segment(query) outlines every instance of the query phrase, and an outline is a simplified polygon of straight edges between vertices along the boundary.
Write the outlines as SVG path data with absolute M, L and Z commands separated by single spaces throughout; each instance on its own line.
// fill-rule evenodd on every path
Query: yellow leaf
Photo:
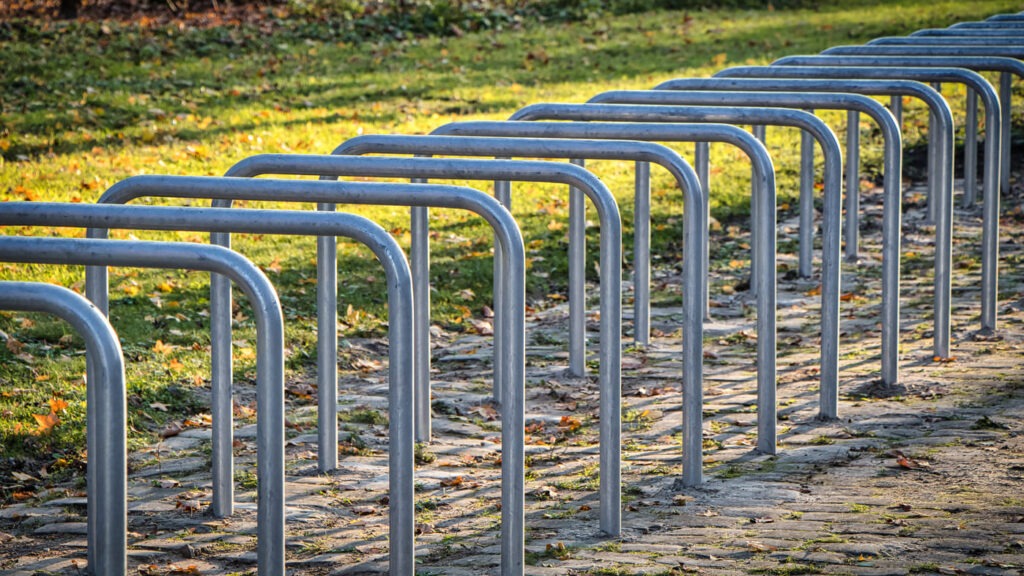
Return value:
M 55 413 L 66 410 L 68 403 L 62 399 L 54 397 L 49 400 L 49 404 L 51 408 L 51 412 Z
M 34 432 L 37 436 L 51 431 L 53 427 L 60 423 L 60 418 L 54 413 L 52 412 L 45 415 L 33 414 L 33 416 L 37 422 L 37 428 Z
M 719 53 L 713 56 L 711 60 L 712 64 L 717 68 L 722 67 L 725 63 L 727 59 L 727 54 L 723 52 L 724 53 Z
M 181 371 L 184 367 L 184 365 L 176 359 L 172 358 L 167 366 L 171 370 L 176 372 Z
M 164 344 L 161 340 L 157 340 L 152 350 L 156 353 L 159 354 L 165 355 L 169 353 L 173 350 L 174 346 Z

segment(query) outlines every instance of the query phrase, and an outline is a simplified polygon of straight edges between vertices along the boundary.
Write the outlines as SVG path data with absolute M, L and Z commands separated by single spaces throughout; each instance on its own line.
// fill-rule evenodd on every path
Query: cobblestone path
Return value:
M 678 269 L 657 269 L 656 339 L 646 350 L 627 349 L 624 359 L 623 465 L 624 535 L 614 540 L 597 529 L 597 396 L 595 379 L 565 376 L 565 305 L 540 304 L 528 317 L 528 574 L 1024 574 L 1024 196 L 1019 183 L 1004 201 L 998 337 L 979 336 L 980 209 L 958 210 L 954 246 L 954 359 L 933 359 L 930 339 L 932 228 L 924 224 L 920 188 L 907 191 L 904 218 L 901 346 L 902 381 L 896 390 L 883 390 L 875 381 L 879 368 L 880 191 L 865 192 L 864 255 L 858 265 L 844 264 L 840 421 L 817 421 L 818 281 L 795 279 L 795 255 L 779 256 L 779 447 L 775 457 L 753 452 L 756 436 L 753 304 L 727 260 L 714 263 L 712 320 L 706 329 L 704 430 L 706 485 L 680 490 L 680 395 Z M 315 408 L 298 395 L 289 395 L 288 560 L 291 574 L 385 574 L 387 553 L 386 376 L 375 362 L 385 357 L 381 341 L 349 341 L 340 393 L 343 423 L 341 468 L 328 476 L 315 472 Z M 490 337 L 437 333 L 434 366 L 435 442 L 423 448 L 417 468 L 418 550 L 421 574 L 472 575 L 495 574 L 498 561 L 500 424 L 490 402 Z M 236 449 L 239 513 L 223 521 L 203 514 L 210 495 L 208 428 L 199 426 L 131 455 L 129 561 L 139 574 L 247 574 L 255 572 L 255 430 L 250 414 L 241 413 Z M 0 509 L 0 570 L 5 574 L 77 574 L 85 562 L 85 502 L 81 484 L 47 491 L 35 499 Z M 781 238 L 795 239 L 797 215 L 782 213 Z M 745 239 L 728 230 L 715 233 L 718 251 Z M 310 377 L 289 383 L 294 390 L 308 389 Z

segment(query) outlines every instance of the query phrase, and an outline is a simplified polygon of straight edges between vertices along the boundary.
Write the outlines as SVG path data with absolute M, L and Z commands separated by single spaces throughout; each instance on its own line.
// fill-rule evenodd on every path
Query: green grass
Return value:
M 707 76 L 728 64 L 764 64 L 784 55 L 802 53 L 1014 9 L 1014 2 L 908 1 L 893 5 L 872 0 L 832 1 L 810 9 L 661 11 L 622 15 L 592 14 L 580 22 L 528 22 L 520 28 L 482 31 L 457 37 L 350 43 L 298 20 L 280 22 L 267 34 L 250 24 L 202 29 L 89 22 L 51 23 L 18 22 L 0 29 L 0 200 L 93 202 L 109 185 L 139 173 L 218 175 L 246 156 L 267 152 L 324 153 L 359 133 L 419 134 L 456 119 L 501 119 L 528 103 L 582 100 L 603 90 L 646 88 L 676 76 Z M 126 353 L 132 446 L 154 439 L 169 421 L 193 418 L 208 410 L 202 400 L 209 374 L 208 291 L 206 274 L 116 269 L 111 274 L 111 316 Z M 80 471 L 84 446 L 84 366 L 81 343 L 64 324 L 37 315 L 0 313 L 0 329 L 16 342 L 0 348 L 0 439 L 7 456 L 0 465 L 5 486 L 11 470 L 31 474 Z M 491 302 L 491 234 L 481 220 L 461 211 L 435 210 L 432 221 L 433 322 L 451 330 L 462 331 Z M 286 317 L 289 375 L 305 374 L 314 363 L 313 239 L 239 235 L 234 246 L 265 268 L 279 290 Z M 532 303 L 565 290 L 567 198 L 563 188 L 532 184 L 515 186 L 514 209 L 532 258 L 527 290 Z M 338 291 L 345 337 L 382 335 L 387 318 L 382 272 L 367 249 L 341 242 L 338 267 L 345 272 Z M 735 149 L 715 146 L 711 208 L 722 221 L 747 212 L 750 167 Z M 671 264 L 681 253 L 680 195 L 666 175 L 656 169 L 652 192 L 654 252 Z M 780 203 L 793 203 L 796 187 L 796 133 L 781 129 L 770 131 L 768 144 L 779 172 Z M 249 344 L 236 347 L 236 380 L 242 385 L 254 380 L 254 327 L 248 301 L 239 294 L 234 336 Z M 632 164 L 594 161 L 593 166 L 619 199 L 628 244 L 632 234 Z M 38 280 L 82 288 L 81 268 L 0 264 L 0 279 Z M 403 208 L 352 209 L 379 222 L 407 246 L 409 217 Z M 919 144 L 926 110 L 908 103 L 905 119 L 907 145 Z M 34 415 L 46 415 L 52 398 L 67 401 L 56 427 L 37 435 Z M 114 231 L 114 236 L 205 242 L 206 234 Z M 2 233 L 81 236 L 81 230 L 8 227 Z M 869 171 L 879 169 L 881 149 L 877 142 L 862 154 Z M 593 275 L 597 253 L 591 249 L 586 269 Z M 588 243 L 597 245 L 597 227 L 589 228 Z M 248 202 L 249 207 L 280 206 Z M 822 114 L 830 122 L 843 116 Z M 177 203 L 151 198 L 153 204 Z

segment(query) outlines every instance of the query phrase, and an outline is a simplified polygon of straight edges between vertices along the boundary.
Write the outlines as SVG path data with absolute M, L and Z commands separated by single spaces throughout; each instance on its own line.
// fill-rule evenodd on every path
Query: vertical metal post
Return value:
M 637 344 L 645 346 L 649 343 L 650 329 L 650 308 L 651 304 L 650 289 L 651 223 L 650 219 L 651 201 L 650 162 L 637 161 L 635 169 L 634 225 L 633 281 L 634 287 L 634 336 Z
M 758 237 L 758 232 L 757 228 L 760 222 L 759 213 L 761 209 L 760 203 L 764 200 L 758 195 L 752 195 L 750 207 L 751 211 L 750 226 L 752 240 Z M 752 257 L 750 269 L 750 295 L 756 297 L 760 288 L 759 284 L 755 279 L 758 275 L 758 268 L 759 264 L 758 259 Z M 752 128 L 752 134 L 764 145 L 766 142 L 766 125 L 754 125 Z
M 850 109 L 847 113 L 846 149 L 846 237 L 845 254 L 847 262 L 856 262 L 858 258 L 859 230 L 859 131 L 860 113 Z
M 937 188 L 937 183 L 938 179 L 936 176 L 938 157 L 938 152 L 936 144 L 937 133 L 932 127 L 938 125 L 933 111 L 929 117 L 928 146 L 929 151 L 927 168 L 928 172 L 928 203 L 927 222 L 936 224 L 938 205 L 936 198 L 941 192 Z M 936 82 L 932 82 L 931 87 L 941 95 L 941 83 Z
M 710 142 L 700 141 L 694 144 L 694 165 L 703 193 L 703 197 L 707 200 L 703 203 L 704 211 L 702 218 L 702 234 L 704 238 L 709 238 L 710 206 Z M 711 320 L 710 307 L 709 282 L 704 282 L 702 299 L 705 320 Z M 710 258 L 708 242 L 705 241 L 703 263 L 705 267 L 702 273 L 706 279 L 709 275 L 709 266 Z
M 965 158 L 964 171 L 964 195 L 962 201 L 964 207 L 971 207 L 977 200 L 977 147 L 978 129 L 977 115 L 978 111 L 977 94 L 972 88 L 966 87 L 966 108 L 964 154 Z
M 337 366 L 335 362 L 327 363 L 320 361 L 317 377 L 318 385 L 318 469 L 322 472 L 334 470 L 338 467 L 337 376 Z M 337 274 L 335 268 L 317 265 L 317 359 L 335 359 L 337 355 L 338 340 L 337 333 Z M 335 262 L 337 258 L 337 242 L 335 236 L 318 236 L 317 241 L 317 262 Z M 335 211 L 335 204 L 320 203 L 316 206 L 318 211 L 331 212 Z
M 231 392 L 233 380 L 231 325 L 233 315 L 231 284 L 228 279 L 218 274 L 211 274 L 210 281 L 211 370 L 212 453 L 211 457 L 212 475 L 212 492 L 210 510 L 215 517 L 229 517 L 234 511 L 233 423 L 232 397 Z M 230 234 L 212 233 L 210 237 L 211 244 L 230 248 Z M 106 292 L 108 284 L 104 275 L 102 289 Z
M 1003 72 L 1000 76 L 999 98 L 1001 105 L 1001 112 L 1000 121 L 1002 138 L 1000 156 L 1001 167 L 1000 176 L 1000 189 L 1004 195 L 1010 192 L 1010 155 L 1012 135 L 1011 130 L 1012 108 L 1011 104 L 1012 88 L 1012 75 L 1008 72 Z M 986 114 L 992 113 L 986 109 Z
M 94 407 L 93 414 L 103 416 L 87 421 L 87 440 L 90 456 L 87 469 L 88 518 L 95 520 L 90 524 L 89 553 L 89 571 L 97 575 L 127 574 L 126 550 L 127 546 L 126 409 L 124 365 L 118 338 L 102 312 L 80 296 L 65 288 L 46 284 L 22 282 L 1 282 L 0 287 L 0 309 L 43 312 L 53 314 L 70 323 L 86 342 L 87 354 L 91 361 L 93 378 L 87 384 L 87 406 Z
M 570 187 L 569 198 L 569 325 L 569 369 L 572 376 L 581 377 L 586 374 L 586 296 L 585 292 L 586 264 L 585 248 L 586 236 L 586 210 L 585 197 L 582 191 L 574 187 Z M 583 168 L 585 161 L 581 159 L 574 159 L 570 162 Z
M 417 395 L 426 394 L 427 411 L 429 414 L 430 348 L 430 312 L 431 306 L 429 268 L 430 253 L 429 244 L 429 212 L 426 206 L 412 206 L 410 210 L 410 264 L 412 275 L 414 302 L 413 307 L 414 342 L 413 347 L 415 357 L 414 380 L 417 384 Z M 500 365 L 496 363 L 494 367 L 494 389 L 495 399 L 500 404 L 500 390 L 504 383 Z M 417 422 L 417 439 L 422 442 L 430 439 L 429 421 L 425 430 L 423 423 Z M 418 404 L 425 401 L 421 398 L 417 398 Z M 417 411 L 417 415 L 421 415 L 422 409 Z
M 502 249 L 495 233 L 494 239 L 493 286 L 493 300 L 494 310 L 500 311 L 506 296 L 505 286 L 504 269 L 501 263 L 503 258 Z M 494 182 L 494 197 L 511 212 L 511 181 L 504 181 L 500 180 Z M 499 368 L 502 364 L 502 355 L 506 352 L 502 346 L 495 346 L 493 366 L 496 374 L 500 372 Z M 493 334 L 502 334 L 503 324 L 506 321 L 503 314 L 496 313 L 493 319 Z M 496 385 L 493 392 L 495 401 L 500 404 L 500 388 Z
M 814 161 L 814 142 L 813 137 L 809 132 L 801 130 L 800 164 L 799 229 L 799 252 L 798 265 L 800 277 L 807 278 L 812 275 L 814 218 L 814 182 L 815 178 Z M 808 109 L 809 114 L 814 112 Z

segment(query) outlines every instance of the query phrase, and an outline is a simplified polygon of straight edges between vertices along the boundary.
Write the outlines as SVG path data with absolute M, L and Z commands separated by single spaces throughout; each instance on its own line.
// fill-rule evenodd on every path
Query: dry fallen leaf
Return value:
M 172 421 L 163 428 L 160 433 L 161 438 L 168 438 L 176 436 L 182 432 L 184 428 L 181 424 L 175 421 Z
M 180 500 L 176 503 L 176 507 L 187 513 L 193 513 L 198 511 L 202 508 L 202 503 L 196 499 L 191 499 L 187 500 Z
M 54 397 L 49 400 L 49 403 L 52 413 L 55 413 L 63 411 L 68 407 L 68 403 L 62 399 Z
M 60 418 L 55 413 L 51 412 L 45 415 L 33 414 L 33 416 L 37 422 L 37 429 L 33 432 L 37 435 L 45 434 L 51 431 L 56 425 L 60 423 Z
M 17 480 L 21 482 L 38 482 L 38 479 L 28 474 L 23 473 L 15 471 L 16 472 L 12 472 L 12 476 Z
M 751 551 L 756 552 L 762 553 L 769 552 L 773 552 L 778 550 L 778 548 L 774 546 L 766 545 L 756 541 L 746 541 L 747 546 Z
M 157 340 L 152 349 L 154 353 L 165 355 L 173 351 L 174 347 L 163 343 L 162 340 Z

